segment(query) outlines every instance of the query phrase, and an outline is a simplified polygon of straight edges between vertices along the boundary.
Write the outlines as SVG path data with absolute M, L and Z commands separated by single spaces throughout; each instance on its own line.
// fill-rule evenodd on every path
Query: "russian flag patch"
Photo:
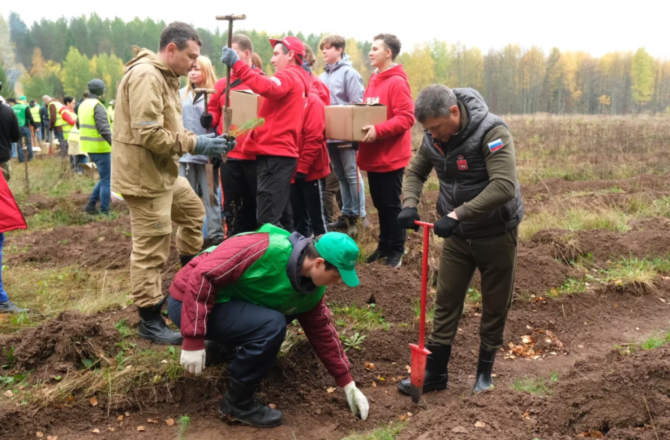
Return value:
M 503 148 L 504 145 L 501 139 L 498 139 L 488 143 L 488 146 L 491 152 L 494 152 L 499 150 Z

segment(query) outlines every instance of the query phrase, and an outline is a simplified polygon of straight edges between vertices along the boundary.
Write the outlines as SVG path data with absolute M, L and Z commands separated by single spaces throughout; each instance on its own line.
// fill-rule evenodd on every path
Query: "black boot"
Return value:
M 186 266 L 195 256 L 196 255 L 179 255 L 180 260 L 182 267 L 182 268 Z
M 370 264 L 378 260 L 380 260 L 388 257 L 388 251 L 382 250 L 378 247 L 366 260 L 366 263 Z
M 170 345 L 181 345 L 183 341 L 181 334 L 170 329 L 161 315 L 161 309 L 166 300 L 164 299 L 154 306 L 143 308 L 138 308 L 139 314 L 141 319 L 138 330 L 139 336 L 143 338 L 159 344 Z
M 340 230 L 347 229 L 348 227 L 347 217 L 346 217 L 342 215 L 335 222 L 329 223 L 327 224 L 327 228 L 330 230 Z
M 486 390 L 493 387 L 492 378 L 492 372 L 497 350 L 488 350 L 480 346 L 480 350 L 475 385 L 473 389 L 473 394 Z
M 96 204 L 97 203 L 92 203 L 89 201 L 83 210 L 87 213 L 92 215 L 96 215 L 100 214 L 100 212 L 97 207 Z
M 248 425 L 259 428 L 269 428 L 278 426 L 282 424 L 282 412 L 276 409 L 271 408 L 254 397 L 257 386 L 253 385 L 245 385 L 231 378 L 226 395 L 222 398 L 219 409 L 220 413 Z
M 451 352 L 451 345 L 446 345 L 434 343 L 430 343 L 425 346 L 432 353 L 427 357 L 426 372 L 424 382 L 423 392 L 443 390 L 447 388 L 448 378 L 448 364 Z M 403 394 L 410 395 L 411 388 L 411 379 L 404 379 L 398 383 L 398 388 Z

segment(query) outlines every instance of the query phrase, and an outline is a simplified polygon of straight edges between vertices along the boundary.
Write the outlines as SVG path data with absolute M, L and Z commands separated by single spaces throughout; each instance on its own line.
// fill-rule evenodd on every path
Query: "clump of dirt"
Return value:
M 111 269 L 125 268 L 129 265 L 132 246 L 130 222 L 129 216 L 108 222 L 95 222 L 84 225 L 57 227 L 50 231 L 41 231 L 29 234 L 8 237 L 7 245 L 16 246 L 20 252 L 6 257 L 11 264 L 31 263 L 39 266 L 58 267 L 63 267 L 76 264 L 81 266 L 94 268 Z
M 45 210 L 51 210 L 58 208 L 65 210 L 76 209 L 83 210 L 91 195 L 81 193 L 80 190 L 66 197 L 59 197 L 55 198 L 40 194 L 32 194 L 24 201 L 19 204 L 22 212 L 25 217 L 29 217 Z
M 545 294 L 553 287 L 561 286 L 571 274 L 571 268 L 559 262 L 545 249 L 528 247 L 522 242 L 517 250 L 517 263 L 515 281 L 515 294 Z
M 586 192 L 605 191 L 627 193 L 646 191 L 666 191 L 670 190 L 670 184 L 665 176 L 645 175 L 640 175 L 628 179 L 614 180 L 574 181 L 568 181 L 558 177 L 545 179 L 541 182 L 531 185 L 522 185 L 522 193 L 524 200 L 539 199 L 545 197 L 549 197 L 574 192 Z
M 421 289 L 421 274 L 413 268 L 405 267 L 395 269 L 380 263 L 358 265 L 357 271 L 361 285 L 356 288 L 350 288 L 341 283 L 327 290 L 327 303 L 343 306 L 355 305 L 360 306 L 375 304 L 377 308 L 382 310 L 382 314 L 387 321 L 396 323 L 413 321 L 414 317 L 414 303 L 420 299 Z

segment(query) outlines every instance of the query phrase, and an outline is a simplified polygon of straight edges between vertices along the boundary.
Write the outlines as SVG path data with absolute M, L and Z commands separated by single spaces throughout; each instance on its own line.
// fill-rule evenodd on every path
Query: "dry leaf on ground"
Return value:
M 138 432 L 144 432 L 146 431 L 145 426 L 139 426 L 136 428 Z
M 374 364 L 369 362 L 365 362 L 364 364 L 364 368 L 369 371 L 376 369 Z
M 327 393 L 330 394 L 331 394 L 337 389 L 333 387 L 331 387 L 327 389 Z
M 47 436 L 47 440 L 58 440 L 58 436 Z
M 477 421 L 474 426 L 477 428 L 485 428 L 487 426 L 486 423 L 479 421 Z
M 275 404 L 272 403 L 268 405 L 270 408 L 275 409 L 277 408 L 276 404 Z
M 43 438 L 44 436 L 45 435 L 41 432 L 40 431 L 36 432 L 36 437 L 39 438 Z
M 166 420 L 166 424 L 169 426 L 173 426 L 175 423 L 174 419 L 171 418 Z
M 466 434 L 468 433 L 467 429 L 461 426 L 457 426 L 451 430 L 453 433 L 462 434 Z
M 9 398 L 13 397 L 13 392 L 11 390 L 7 390 L 4 394 L 5 397 Z
M 96 428 L 97 429 L 92 429 L 91 432 L 95 434 L 100 434 L 100 430 Z
M 95 407 L 96 406 L 98 405 L 98 401 L 96 397 L 95 396 L 91 398 L 90 401 L 91 406 Z

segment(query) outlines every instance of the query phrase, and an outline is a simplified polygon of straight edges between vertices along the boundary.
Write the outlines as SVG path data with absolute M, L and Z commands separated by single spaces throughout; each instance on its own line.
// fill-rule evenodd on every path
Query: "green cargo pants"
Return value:
M 441 344 L 451 345 L 457 332 L 459 321 L 462 314 L 466 295 L 476 268 L 481 274 L 482 314 L 480 328 L 481 345 L 488 350 L 499 349 L 503 344 L 503 334 L 508 312 L 511 304 L 515 273 L 517 248 L 518 227 L 507 232 L 487 238 L 469 239 L 453 236 L 445 240 L 439 270 L 433 329 L 429 341 Z

